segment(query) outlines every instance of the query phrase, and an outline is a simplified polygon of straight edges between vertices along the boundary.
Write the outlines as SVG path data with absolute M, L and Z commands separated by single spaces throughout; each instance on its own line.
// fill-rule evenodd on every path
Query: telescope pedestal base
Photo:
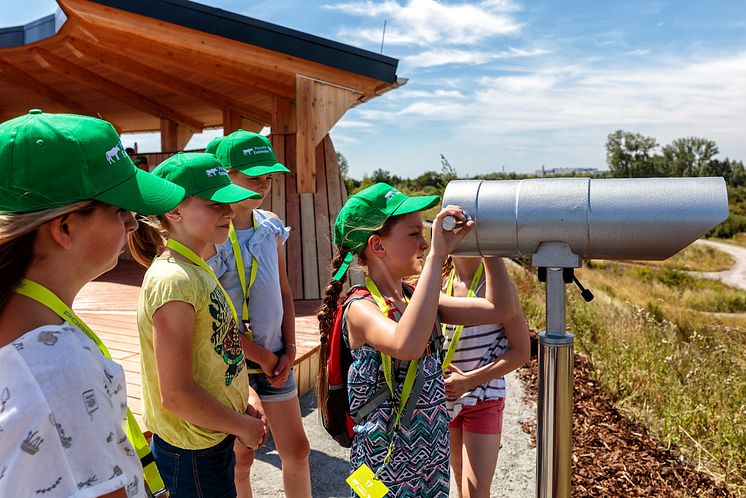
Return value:
M 539 369 L 537 443 L 537 498 L 569 498 L 571 489 L 570 485 L 571 471 L 573 388 L 573 366 L 574 336 L 568 333 L 560 334 L 541 333 L 539 348 Z

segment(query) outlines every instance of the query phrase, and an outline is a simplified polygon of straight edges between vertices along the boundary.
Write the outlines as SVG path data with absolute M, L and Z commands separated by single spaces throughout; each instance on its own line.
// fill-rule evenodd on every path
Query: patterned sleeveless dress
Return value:
M 436 350 L 433 354 L 421 357 L 419 369 L 423 369 L 425 381 L 408 427 L 399 429 L 395 436 L 395 445 L 390 462 L 383 469 L 379 477 L 389 489 L 389 497 L 449 497 L 449 417 L 446 407 L 441 352 Z M 354 427 L 355 435 L 352 443 L 350 463 L 353 471 L 365 463 L 376 473 L 383 464 L 391 435 L 390 429 L 393 425 L 401 394 L 403 381 L 398 387 L 393 398 L 389 398 Z M 366 344 L 352 351 L 352 362 L 348 372 L 348 397 L 352 416 L 386 385 L 382 368 L 381 352 Z M 350 346 L 346 323 L 343 319 L 342 330 L 344 341 Z

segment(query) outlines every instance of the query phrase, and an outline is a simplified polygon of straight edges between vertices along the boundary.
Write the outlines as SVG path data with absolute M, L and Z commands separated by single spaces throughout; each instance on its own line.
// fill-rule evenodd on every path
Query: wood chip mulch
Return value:
M 609 395 L 601 389 L 593 377 L 587 357 L 576 352 L 574 358 L 574 388 L 572 490 L 572 497 L 727 497 L 732 496 L 724 485 L 718 485 L 706 474 L 696 471 L 691 464 L 683 460 L 674 449 L 668 449 L 652 437 L 644 427 L 623 416 L 614 406 Z M 527 398 L 535 404 L 538 386 L 537 337 L 532 333 L 532 361 L 518 371 L 526 389 Z M 531 435 L 535 445 L 536 422 L 522 422 L 523 430 Z

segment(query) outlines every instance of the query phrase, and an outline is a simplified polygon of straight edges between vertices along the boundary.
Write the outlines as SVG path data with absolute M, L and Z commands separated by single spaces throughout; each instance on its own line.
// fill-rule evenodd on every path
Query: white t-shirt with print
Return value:
M 48 325 L 30 331 L 0 349 L 0 497 L 97 497 L 124 487 L 128 497 L 146 498 L 142 467 L 122 428 L 122 423 L 126 418 L 126 387 L 123 368 L 113 361 L 105 358 L 91 339 L 74 326 L 66 323 L 60 325 Z

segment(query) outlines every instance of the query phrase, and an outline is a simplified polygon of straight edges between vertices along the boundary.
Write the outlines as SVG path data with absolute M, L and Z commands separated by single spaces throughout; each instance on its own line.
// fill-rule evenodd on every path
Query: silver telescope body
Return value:
M 601 179 L 575 178 L 557 178 L 510 181 L 451 181 L 444 192 L 443 205 L 460 205 L 467 217 L 473 218 L 476 224 L 455 250 L 453 254 L 516 257 L 531 257 L 533 265 L 541 268 L 539 279 L 546 282 L 546 331 L 539 335 L 539 381 L 537 415 L 537 498 L 569 498 L 571 493 L 571 476 L 573 361 L 574 336 L 566 331 L 566 285 L 574 280 L 573 269 L 581 266 L 583 258 L 637 260 L 659 260 L 669 258 L 728 217 L 727 186 L 722 178 Z M 445 217 L 442 225 L 445 230 L 457 228 L 459 221 Z
M 726 184 L 722 178 L 695 178 L 600 179 L 580 178 L 562 178 L 495 181 L 475 180 L 457 180 L 449 183 L 443 196 L 443 205 L 458 205 L 475 220 L 476 225 L 453 253 L 464 255 L 491 255 L 509 257 L 528 257 L 536 253 L 542 242 L 565 242 L 573 253 L 583 258 L 637 260 L 660 260 L 668 258 L 694 241 L 727 217 L 728 211 Z

